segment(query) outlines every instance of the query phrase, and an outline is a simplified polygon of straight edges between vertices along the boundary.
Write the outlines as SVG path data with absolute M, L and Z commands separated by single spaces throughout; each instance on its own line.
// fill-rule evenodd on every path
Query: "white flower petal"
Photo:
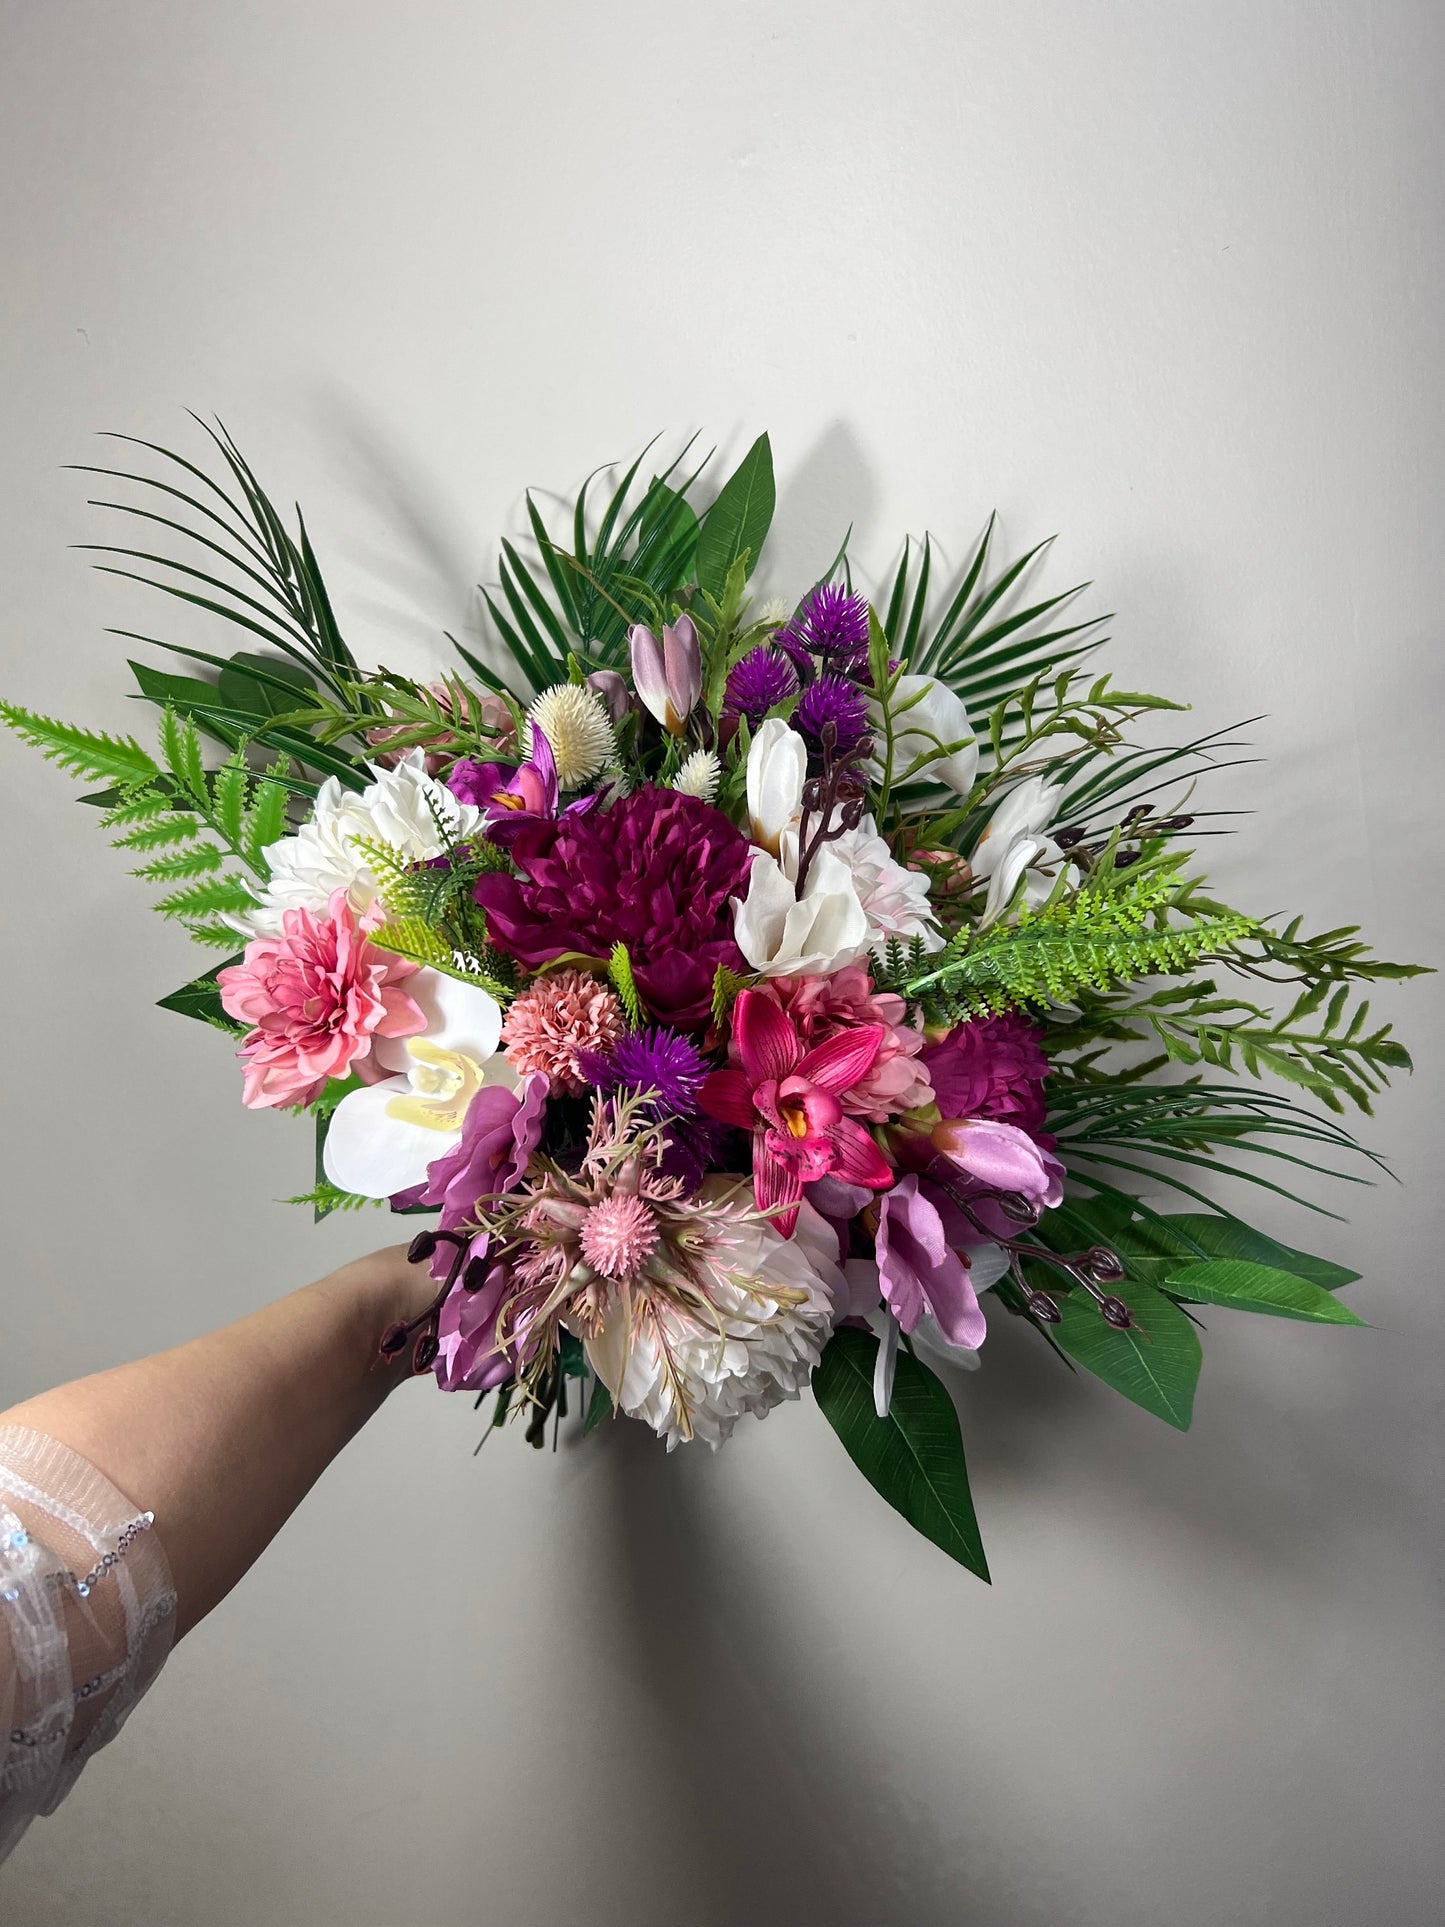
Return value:
M 468 1056 L 482 1065 L 498 1051 L 503 1018 L 500 1006 L 490 994 L 478 986 L 425 967 L 406 980 L 405 989 L 428 1021 L 424 1035 L 430 1044 Z M 389 1070 L 405 1072 L 413 1061 L 407 1050 L 408 1038 L 378 1039 L 373 1049 L 377 1062 Z
M 384 1198 L 424 1181 L 430 1162 L 456 1147 L 461 1133 L 435 1130 L 390 1115 L 388 1107 L 393 1099 L 406 1095 L 411 1086 L 406 1078 L 393 1078 L 348 1094 L 339 1104 L 331 1120 L 323 1150 L 323 1168 L 327 1177 L 342 1189 L 365 1197 Z
M 747 806 L 752 840 L 771 854 L 777 855 L 782 834 L 799 815 L 806 776 L 807 751 L 803 738 L 784 721 L 776 717 L 765 720 L 751 740 L 746 769 Z

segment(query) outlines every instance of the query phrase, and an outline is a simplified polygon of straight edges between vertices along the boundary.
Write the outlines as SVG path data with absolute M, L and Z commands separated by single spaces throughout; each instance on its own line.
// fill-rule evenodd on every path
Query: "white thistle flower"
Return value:
M 584 685 L 559 684 L 542 692 L 530 706 L 523 748 L 524 757 L 532 756 L 531 731 L 534 726 L 546 736 L 553 753 L 560 788 L 573 790 L 597 775 L 616 755 L 616 741 L 605 705 L 596 691 Z
M 673 788 L 680 793 L 691 796 L 710 804 L 715 801 L 719 788 L 721 772 L 720 760 L 716 752 L 708 749 L 698 749 L 688 756 L 673 782 Z
M 792 614 L 791 605 L 782 597 L 773 597 L 763 604 L 758 620 L 772 626 L 786 625 Z
M 362 793 L 345 790 L 334 777 L 321 784 L 310 816 L 297 832 L 268 846 L 264 854 L 271 875 L 255 909 L 231 921 L 246 936 L 279 935 L 285 910 L 303 908 L 318 914 L 325 911 L 335 890 L 344 889 L 354 910 L 363 912 L 377 895 L 378 881 L 355 845 L 358 838 L 386 844 L 405 862 L 424 862 L 445 854 L 448 840 L 456 844 L 481 833 L 482 812 L 461 802 L 426 772 L 424 748 L 416 748 L 388 769 L 373 766 L 374 780 Z

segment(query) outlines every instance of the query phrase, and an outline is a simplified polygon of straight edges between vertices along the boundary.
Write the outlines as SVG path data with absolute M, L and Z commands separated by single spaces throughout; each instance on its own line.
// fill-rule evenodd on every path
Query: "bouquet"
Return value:
M 143 442 L 125 466 L 92 468 L 134 540 L 100 545 L 102 563 L 244 632 L 234 654 L 163 643 L 188 674 L 132 662 L 139 695 L 160 709 L 157 748 L 0 705 L 19 734 L 97 789 L 86 797 L 171 918 L 226 957 L 160 1002 L 235 1036 L 245 1103 L 314 1119 L 316 1214 L 374 1203 L 434 1217 L 409 1248 L 437 1283 L 431 1308 L 378 1343 L 541 1441 L 572 1410 L 587 1431 L 619 1412 L 678 1442 L 719 1442 L 806 1387 L 881 1496 L 952 1557 L 987 1578 L 947 1366 L 976 1363 L 992 1316 L 1022 1319 L 1054 1353 L 1181 1430 L 1190 1424 L 1204 1320 L 1215 1308 L 1358 1326 L 1337 1292 L 1357 1275 L 1268 1237 L 1196 1187 L 1208 1172 L 1286 1196 L 1301 1169 L 1355 1180 L 1339 1159 L 1380 1163 L 1337 1120 L 1410 1062 L 1356 986 L 1415 973 L 1372 956 L 1353 926 L 1324 932 L 1235 909 L 1212 895 L 1195 850 L 1226 813 L 1194 802 L 1232 762 L 1229 732 L 1171 736 L 1167 699 L 1117 688 L 1096 666 L 1100 623 L 1071 616 L 1073 591 L 1030 601 L 1024 585 L 1039 550 L 998 566 L 991 525 L 941 596 L 933 541 L 906 542 L 892 581 L 871 601 L 855 584 L 847 543 L 800 595 L 759 605 L 748 594 L 775 506 L 766 435 L 710 498 L 691 447 L 650 477 L 642 456 L 601 489 L 594 475 L 561 523 L 526 496 L 527 539 L 503 542 L 486 627 L 432 682 L 361 666 L 344 640 L 302 519 L 291 530 L 219 425 L 205 466 Z

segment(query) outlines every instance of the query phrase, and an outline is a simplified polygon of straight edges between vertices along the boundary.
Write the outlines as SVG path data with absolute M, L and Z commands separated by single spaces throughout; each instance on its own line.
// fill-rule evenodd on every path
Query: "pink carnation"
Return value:
M 330 1079 L 341 1078 L 370 1056 L 374 1037 L 404 1037 L 425 1030 L 424 1014 L 401 986 L 417 966 L 370 944 L 367 934 L 382 917 L 377 905 L 359 917 L 340 888 L 331 895 L 326 917 L 301 908 L 284 911 L 282 934 L 257 938 L 247 945 L 242 962 L 219 972 L 217 980 L 224 1009 L 232 1016 L 253 1026 L 239 1050 L 244 1063 L 243 1103 L 252 1109 L 310 1103 Z
M 808 975 L 770 980 L 756 992 L 779 1005 L 791 1017 L 805 1052 L 839 1032 L 863 1026 L 882 1025 L 884 1034 L 876 1059 L 862 1081 L 838 1097 L 844 1112 L 877 1123 L 928 1104 L 933 1096 L 931 1081 L 919 1058 L 926 1041 L 921 1033 L 903 1023 L 906 1007 L 902 996 L 876 991 L 866 967 L 858 962 L 827 976 Z M 734 1038 L 731 1058 L 737 1063 L 737 1046 Z
M 519 994 L 509 1006 L 501 1037 L 508 1063 L 523 1073 L 541 1073 L 549 1078 L 554 1088 L 578 1096 L 590 1087 L 579 1060 L 578 1052 L 608 1053 L 625 1032 L 624 1012 L 615 992 L 580 970 L 570 969 L 548 974 Z

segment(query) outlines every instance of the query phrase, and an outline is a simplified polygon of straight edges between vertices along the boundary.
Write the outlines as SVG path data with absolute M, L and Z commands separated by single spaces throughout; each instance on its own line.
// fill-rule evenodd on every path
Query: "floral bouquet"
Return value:
M 130 665 L 160 715 L 158 752 L 3 705 L 5 720 L 49 756 L 101 789 L 85 798 L 196 941 L 234 954 L 160 1002 L 236 1036 L 246 1106 L 308 1112 L 316 1123 L 316 1213 L 376 1202 L 437 1217 L 410 1246 L 438 1285 L 427 1313 L 380 1336 L 380 1351 L 521 1419 L 533 1444 L 574 1407 L 589 1430 L 614 1411 L 710 1446 L 807 1385 L 864 1475 L 917 1529 L 986 1578 L 954 1401 L 936 1372 L 976 1361 L 993 1311 L 1032 1326 L 1051 1351 L 1182 1430 L 1191 1420 L 1203 1315 L 1214 1307 L 1356 1326 L 1336 1291 L 1356 1275 L 1267 1237 L 1193 1188 L 1211 1170 L 1291 1195 L 1278 1177 L 1366 1153 L 1335 1119 L 1410 1061 L 1353 987 L 1414 972 L 1372 957 L 1352 927 L 1315 936 L 1213 899 L 1190 846 L 1220 823 L 1190 800 L 1236 745 L 1223 731 L 1170 741 L 1155 718 L 1181 705 L 1117 688 L 1090 664 L 1100 627 L 1021 591 L 1036 551 L 995 570 L 990 526 L 945 596 L 935 597 L 933 543 L 911 544 L 876 602 L 856 591 L 846 545 L 799 598 L 755 607 L 747 593 L 775 504 L 771 452 L 762 436 L 705 507 L 687 453 L 644 483 L 641 457 L 597 501 L 586 484 L 560 533 L 528 495 L 526 544 L 503 542 L 488 634 L 433 683 L 359 666 L 341 634 L 303 522 L 292 535 L 228 435 L 212 429 L 216 473 L 146 443 L 140 467 L 96 469 L 138 546 L 102 545 L 103 562 L 246 632 L 237 654 L 163 644 L 202 673 Z

